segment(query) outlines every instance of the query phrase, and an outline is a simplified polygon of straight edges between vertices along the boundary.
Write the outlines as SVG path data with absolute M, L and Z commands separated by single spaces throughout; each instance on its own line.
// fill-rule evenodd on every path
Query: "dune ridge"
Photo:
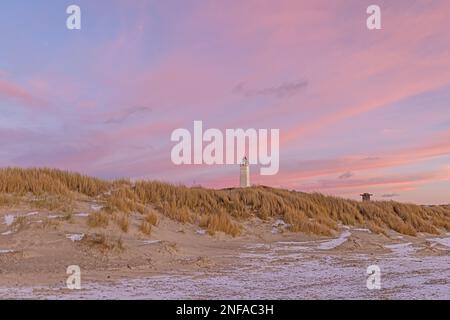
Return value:
M 347 225 L 367 228 L 375 233 L 384 234 L 390 230 L 403 234 L 413 236 L 421 232 L 433 234 L 440 234 L 450 231 L 450 205 L 425 206 L 389 201 L 360 202 L 316 193 L 306 193 L 262 186 L 256 186 L 248 188 L 234 188 L 218 190 L 199 187 L 189 187 L 154 181 L 139 181 L 135 182 L 125 179 L 109 181 L 70 172 L 46 168 L 2 168 L 0 172 L 0 206 L 16 206 L 25 205 L 32 209 L 42 209 L 53 210 L 65 213 L 69 217 L 73 212 L 76 200 L 83 197 L 93 199 L 102 204 L 98 211 L 89 216 L 88 223 L 91 227 L 100 227 L 108 225 L 110 221 L 117 223 L 124 232 L 128 231 L 128 215 L 132 213 L 141 213 L 145 218 L 140 228 L 143 233 L 150 234 L 152 225 L 158 224 L 155 212 L 182 223 L 196 224 L 207 230 L 210 235 L 220 231 L 235 237 L 244 233 L 243 223 L 254 216 L 263 220 L 282 219 L 287 225 L 289 231 L 328 236 L 335 234 L 341 225 Z

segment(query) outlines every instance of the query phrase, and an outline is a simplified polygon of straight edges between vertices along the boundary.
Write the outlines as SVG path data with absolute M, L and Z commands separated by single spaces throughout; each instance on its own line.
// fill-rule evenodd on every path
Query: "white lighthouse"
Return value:
M 240 186 L 241 188 L 250 187 L 250 180 L 249 163 L 247 157 L 245 156 L 242 161 L 240 165 Z

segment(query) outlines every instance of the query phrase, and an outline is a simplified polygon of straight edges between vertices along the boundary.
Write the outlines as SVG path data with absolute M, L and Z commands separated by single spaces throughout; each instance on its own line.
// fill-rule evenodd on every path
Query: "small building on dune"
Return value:
M 364 193 L 360 195 L 362 197 L 362 201 L 371 201 L 371 196 L 373 196 L 373 194 L 368 193 Z

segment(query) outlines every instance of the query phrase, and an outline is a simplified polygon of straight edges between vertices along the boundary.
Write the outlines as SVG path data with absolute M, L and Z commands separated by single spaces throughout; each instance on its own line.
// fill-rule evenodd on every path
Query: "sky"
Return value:
M 450 203 L 450 10 L 450 2 L 446 0 L 341 0 L 331 1 L 273 0 L 217 1 L 195 0 L 142 1 L 108 0 L 35 0 L 4 0 L 0 12 L 0 166 L 60 168 L 108 179 L 121 178 L 162 180 L 173 183 L 217 188 L 238 186 L 239 180 L 239 165 L 174 165 L 170 157 L 174 143 L 169 139 L 176 128 L 193 130 L 193 120 L 202 120 L 205 128 L 275 128 L 280 130 L 280 168 L 277 175 L 261 176 L 257 165 L 250 167 L 252 183 L 358 199 L 360 193 L 371 192 L 376 200 L 392 200 L 428 204 Z M 367 7 L 372 4 L 380 5 L 382 30 L 367 30 Z M 66 8 L 74 3 L 81 8 L 81 30 L 68 30 Z

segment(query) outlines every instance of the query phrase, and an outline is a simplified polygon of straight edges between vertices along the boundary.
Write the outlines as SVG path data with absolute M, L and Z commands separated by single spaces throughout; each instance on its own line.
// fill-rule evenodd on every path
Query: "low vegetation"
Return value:
M 108 236 L 104 234 L 94 234 L 90 235 L 86 235 L 81 242 L 86 245 L 90 248 L 97 250 L 104 253 L 114 252 L 119 253 L 123 252 L 125 249 L 123 242 L 121 238 L 115 239 Z
M 157 215 L 154 210 L 149 210 L 145 215 L 144 220 L 151 225 L 156 226 L 157 226 L 158 223 L 158 219 Z
M 128 214 L 114 214 L 113 217 L 114 220 L 119 227 L 122 231 L 122 232 L 126 233 L 129 231 L 130 221 Z
M 257 217 L 264 220 L 282 219 L 288 224 L 291 231 L 325 235 L 332 235 L 341 224 L 366 227 L 376 233 L 385 233 L 390 229 L 406 235 L 415 235 L 420 232 L 437 234 L 443 231 L 450 231 L 450 206 L 421 206 L 391 201 L 358 202 L 315 193 L 311 194 L 259 186 L 242 189 L 213 190 L 196 187 L 191 188 L 153 181 L 141 181 L 134 183 L 126 180 L 106 181 L 78 174 L 50 169 L 28 169 L 9 168 L 0 170 L 0 206 L 18 205 L 18 197 L 33 195 L 36 205 L 54 208 L 64 208 L 67 212 L 71 212 L 71 204 L 74 198 L 82 196 L 94 198 L 106 204 L 101 211 L 91 214 L 88 219 L 88 225 L 92 228 L 107 227 L 111 218 L 126 233 L 129 228 L 128 214 L 139 214 L 143 216 L 143 221 L 139 228 L 145 234 L 149 234 L 153 226 L 158 225 L 158 215 L 162 215 L 182 223 L 195 223 L 204 228 L 211 234 L 222 232 L 235 236 L 243 232 L 242 222 L 251 217 Z
M 139 228 L 139 229 L 142 233 L 146 235 L 150 235 L 150 234 L 152 230 L 152 224 L 144 220 L 143 220 Z
M 112 216 L 110 214 L 104 211 L 100 211 L 98 212 L 92 213 L 88 218 L 87 222 L 89 227 L 94 228 L 99 228 L 103 227 L 103 228 L 109 225 L 110 216 Z
M 200 226 L 205 228 L 209 234 L 214 235 L 216 232 L 221 231 L 230 235 L 235 236 L 240 233 L 240 228 L 237 224 L 232 222 L 228 214 L 223 212 L 219 214 L 209 215 L 205 215 L 201 218 L 200 222 Z
M 58 221 L 54 219 L 45 218 L 42 222 L 42 228 L 45 229 L 51 229 L 56 230 L 59 225 L 59 221 Z
M 17 232 L 19 232 L 27 228 L 28 224 L 28 218 L 25 216 L 17 216 L 12 225 L 12 228 Z

